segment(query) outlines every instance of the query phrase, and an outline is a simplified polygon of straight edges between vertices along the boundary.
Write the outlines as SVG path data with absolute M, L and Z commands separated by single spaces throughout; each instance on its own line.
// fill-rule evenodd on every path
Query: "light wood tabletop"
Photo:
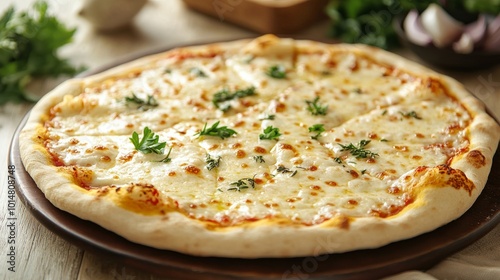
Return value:
M 18 197 L 14 198 L 15 208 L 13 215 L 8 215 L 9 200 L 8 191 L 8 173 L 9 169 L 7 161 L 10 142 L 17 126 L 33 104 L 11 104 L 0 106 L 0 151 L 1 221 L 0 242 L 2 250 L 0 265 L 0 279 L 163 279 L 147 272 L 141 271 L 113 260 L 87 252 L 68 242 L 52 232 L 35 219 Z M 205 16 L 188 9 L 180 0 L 150 0 L 135 19 L 133 27 L 114 33 L 100 33 L 93 31 L 89 24 L 77 16 L 78 5 L 72 0 L 48 0 L 50 11 L 66 24 L 78 28 L 74 42 L 62 49 L 61 54 L 77 66 L 83 64 L 92 69 L 125 59 L 131 55 L 177 45 L 229 40 L 239 38 L 257 36 L 253 32 L 231 25 L 223 21 Z M 469 72 L 447 71 L 445 73 L 459 80 L 475 95 L 484 102 L 495 118 L 500 119 L 500 66 L 486 70 Z M 328 22 L 322 22 L 293 36 L 301 38 L 310 38 L 320 40 L 328 40 L 327 36 Z M 8 241 L 12 233 L 8 222 L 15 222 L 15 272 L 9 271 Z M 30 88 L 40 94 L 44 94 L 63 80 L 39 80 Z M 34 0 L 2 0 L 0 4 L 0 15 L 11 5 L 15 5 L 18 9 L 25 9 L 32 4 Z M 422 63 L 420 60 L 405 50 L 397 50 L 402 55 Z M 495 242 L 500 243 L 498 233 Z

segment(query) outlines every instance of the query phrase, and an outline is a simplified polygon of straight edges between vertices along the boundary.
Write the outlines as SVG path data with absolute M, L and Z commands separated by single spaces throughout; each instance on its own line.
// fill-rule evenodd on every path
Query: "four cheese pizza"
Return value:
M 34 108 L 20 136 L 21 156 L 26 169 L 51 203 L 63 210 L 95 223 L 136 243 L 194 255 L 248 258 L 306 256 L 378 247 L 430 231 L 459 217 L 472 205 L 486 183 L 500 136 L 500 126 L 485 113 L 483 106 L 456 81 L 390 53 L 369 46 L 322 43 L 280 38 L 268 35 L 256 39 L 180 48 L 140 59 L 91 77 L 69 80 L 45 96 Z

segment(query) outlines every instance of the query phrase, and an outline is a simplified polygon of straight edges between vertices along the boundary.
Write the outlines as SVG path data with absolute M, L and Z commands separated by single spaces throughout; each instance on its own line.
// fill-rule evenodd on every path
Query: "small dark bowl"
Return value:
M 500 64 L 500 52 L 473 51 L 472 53 L 466 54 L 458 53 L 449 48 L 438 48 L 432 45 L 428 46 L 421 46 L 409 41 L 403 28 L 404 15 L 395 18 L 393 26 L 403 44 L 416 54 L 418 57 L 432 65 L 446 69 L 459 70 L 473 70 L 491 67 Z

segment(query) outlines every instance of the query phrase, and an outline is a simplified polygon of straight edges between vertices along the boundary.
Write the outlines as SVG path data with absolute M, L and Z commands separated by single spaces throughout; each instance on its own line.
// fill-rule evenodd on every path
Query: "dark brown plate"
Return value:
M 196 257 L 165 250 L 160 250 L 133 243 L 91 222 L 76 217 L 53 206 L 45 197 L 25 170 L 20 157 L 18 139 L 20 131 L 25 124 L 28 116 L 24 117 L 12 140 L 9 153 L 9 164 L 16 165 L 17 181 L 16 191 L 22 202 L 41 223 L 56 234 L 85 250 L 101 255 L 109 256 L 122 263 L 155 274 L 184 279 L 232 279 L 236 278 L 277 279 L 374 279 L 413 269 L 426 269 L 448 256 L 464 248 L 480 238 L 500 223 L 500 151 L 496 152 L 491 173 L 486 186 L 474 205 L 460 218 L 433 231 L 408 240 L 393 243 L 377 249 L 361 250 L 352 252 L 299 258 L 259 259 L 240 259 L 205 257 Z M 86 73 L 86 75 L 95 73 L 110 67 L 103 68 Z M 318 240 L 318 246 L 322 245 Z

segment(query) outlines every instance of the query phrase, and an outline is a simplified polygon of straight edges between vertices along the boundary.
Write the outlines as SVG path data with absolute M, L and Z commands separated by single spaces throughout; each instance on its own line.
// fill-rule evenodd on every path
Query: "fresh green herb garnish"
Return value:
M 138 97 L 133 93 L 132 92 L 132 96 L 125 97 L 125 102 L 127 102 L 127 104 L 134 104 L 138 105 L 137 109 L 143 110 L 147 110 L 157 106 L 159 105 L 157 101 L 153 95 L 149 95 L 147 96 L 147 100 L 144 100 Z
M 255 182 L 254 178 L 244 178 L 230 184 L 230 185 L 234 187 L 231 187 L 226 190 L 231 191 L 236 191 L 240 192 L 241 190 L 250 188 L 255 188 Z
M 275 115 L 273 114 L 269 115 L 266 115 L 263 117 L 258 120 L 273 120 L 275 119 Z
M 368 140 L 361 140 L 357 146 L 351 143 L 347 145 L 338 144 L 342 147 L 341 151 L 348 151 L 354 156 L 358 159 L 361 158 L 373 158 L 377 156 L 378 156 L 378 154 L 365 149 L 364 148 L 372 141 Z
M 237 134 L 237 132 L 233 130 L 228 128 L 227 126 L 223 126 L 219 127 L 220 121 L 216 121 L 211 127 L 207 128 L 207 123 L 206 123 L 201 131 L 194 135 L 198 135 L 198 138 L 205 135 L 206 136 L 215 136 L 219 137 L 223 139 L 228 138 L 235 134 Z
M 55 17 L 48 13 L 48 4 L 43 1 L 36 1 L 33 7 L 33 13 L 25 12 L 17 12 L 12 5 L 0 17 L 0 105 L 10 102 L 36 101 L 36 98 L 26 91 L 26 87 L 33 78 L 48 77 L 57 77 L 63 75 L 73 75 L 83 70 L 84 67 L 76 68 L 71 65 L 69 61 L 58 56 L 58 49 L 72 41 L 76 29 L 69 29 Z
M 274 128 L 273 126 L 269 126 L 264 129 L 263 133 L 259 135 L 259 139 L 264 140 L 278 140 L 279 136 L 281 136 L 281 134 L 279 130 L 279 128 Z
M 384 138 L 380 139 L 381 142 L 387 142 L 390 140 L 388 140 Z
M 208 77 L 202 70 L 196 67 L 192 68 L 191 67 L 190 72 L 191 74 L 197 76 L 197 77 L 201 77 L 203 78 Z
M 406 118 L 410 118 L 411 117 L 419 120 L 423 119 L 420 116 L 419 117 L 415 111 L 405 112 L 400 112 L 402 111 L 398 112 L 404 117 Z
M 341 158 L 339 157 L 335 157 L 334 160 L 335 161 L 339 164 L 342 164 L 343 163 Z
M 224 112 L 228 111 L 231 107 L 228 103 L 228 101 L 249 96 L 252 96 L 256 94 L 255 89 L 256 88 L 252 86 L 245 89 L 238 90 L 232 93 L 227 89 L 224 89 L 217 92 L 214 95 L 212 102 L 218 109 Z
M 167 163 L 171 162 L 170 153 L 171 155 L 172 147 L 170 147 L 168 152 L 166 156 L 166 157 L 161 160 L 160 161 L 160 162 Z
M 138 134 L 138 133 L 134 131 L 131 138 L 129 138 L 135 147 L 136 150 L 141 152 L 145 154 L 153 153 L 158 154 L 163 154 L 164 150 L 166 146 L 166 142 L 159 142 L 159 136 L 153 132 L 146 126 L 143 131 L 143 137 L 141 141 Z
M 257 156 L 253 156 L 253 159 L 258 163 L 264 163 L 265 161 L 263 157 L 264 156 L 259 155 Z
M 286 77 L 286 72 L 285 68 L 281 65 L 273 65 L 275 66 L 271 66 L 267 71 L 266 74 L 271 77 L 277 79 L 285 79 Z
M 306 99 L 307 106 L 307 110 L 313 114 L 311 115 L 326 115 L 328 107 L 327 105 L 323 106 L 319 104 L 318 105 L 319 97 L 316 97 L 313 101 L 307 100 Z
M 366 169 L 362 169 L 364 170 L 361 170 L 361 174 L 365 174 L 367 170 Z
M 290 174 L 290 177 L 292 177 L 296 175 L 297 174 L 297 170 L 293 170 L 293 172 L 291 169 L 284 167 L 286 166 L 281 165 L 280 164 L 276 170 L 279 173 L 286 174 Z
M 217 167 L 219 167 L 221 157 L 219 156 L 215 158 L 211 157 L 211 155 L 209 154 L 206 155 L 206 160 L 205 160 L 207 164 L 206 167 L 209 171 Z
M 307 129 L 309 129 L 309 132 L 314 132 L 317 134 L 313 136 L 311 136 L 312 139 L 317 140 L 321 134 L 321 133 L 325 131 L 324 125 L 322 124 L 315 124 Z

